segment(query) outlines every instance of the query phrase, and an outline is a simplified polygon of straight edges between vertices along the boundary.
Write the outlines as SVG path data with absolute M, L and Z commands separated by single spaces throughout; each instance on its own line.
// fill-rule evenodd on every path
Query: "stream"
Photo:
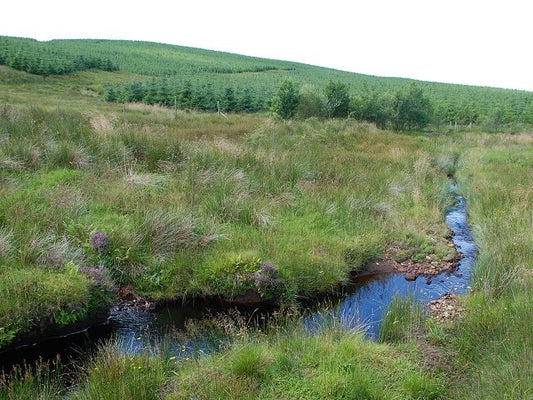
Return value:
M 344 327 L 363 330 L 369 338 L 376 339 L 379 328 L 379 323 L 392 299 L 396 296 L 409 296 L 415 300 L 424 304 L 440 297 L 446 293 L 465 294 L 469 289 L 471 271 L 475 261 L 476 249 L 467 221 L 466 205 L 463 197 L 456 194 L 456 204 L 447 211 L 446 222 L 452 232 L 452 239 L 459 252 L 463 254 L 458 269 L 452 273 L 446 272 L 432 278 L 430 283 L 421 277 L 413 281 L 408 281 L 399 273 L 376 274 L 356 279 L 345 291 L 346 295 L 332 303 L 327 312 L 323 310 L 309 310 L 304 316 L 303 321 L 305 328 L 312 332 L 334 319 L 336 323 Z M 113 310 L 106 324 L 92 327 L 82 331 L 63 336 L 51 338 L 36 343 L 0 353 L 0 370 L 7 370 L 25 360 L 29 363 L 39 359 L 52 360 L 60 354 L 62 362 L 73 357 L 82 360 L 102 342 L 115 337 L 125 353 L 137 353 L 156 348 L 162 336 L 172 331 L 176 332 L 183 331 L 188 321 L 199 320 L 214 313 L 228 310 L 220 306 L 206 310 L 205 304 L 186 304 L 176 303 L 159 307 L 154 310 Z M 171 342 L 169 352 L 184 358 L 212 352 L 221 342 L 206 335 L 193 340 L 181 338 Z M 252 310 L 243 310 L 243 315 L 250 319 L 258 320 L 262 315 Z
M 474 264 L 477 249 L 468 225 L 465 198 L 456 194 L 456 204 L 447 211 L 446 222 L 452 232 L 452 241 L 457 246 L 457 251 L 463 254 L 458 269 L 452 273 L 445 272 L 432 278 L 429 285 L 422 276 L 413 281 L 407 281 L 401 273 L 378 274 L 363 277 L 354 283 L 354 290 L 333 308 L 333 316 L 342 327 L 362 329 L 369 338 L 376 339 L 378 334 L 379 323 L 392 299 L 397 296 L 411 298 L 418 302 L 425 304 L 440 297 L 446 293 L 464 294 L 468 293 L 472 268 Z M 307 316 L 305 322 L 308 329 L 313 330 L 317 329 L 325 323 L 321 313 L 315 313 Z M 454 185 L 451 190 L 455 190 Z

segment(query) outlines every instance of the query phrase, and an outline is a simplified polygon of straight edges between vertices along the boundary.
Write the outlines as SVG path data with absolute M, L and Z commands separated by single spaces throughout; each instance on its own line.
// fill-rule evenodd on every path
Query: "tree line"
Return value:
M 407 130 L 424 129 L 429 123 L 438 127 L 444 124 L 453 126 L 483 124 L 485 128 L 498 128 L 505 124 L 517 122 L 529 124 L 533 123 L 533 101 L 524 103 L 521 107 L 505 104 L 500 107 L 486 108 L 473 102 L 459 101 L 444 102 L 432 100 L 425 92 L 423 88 L 413 83 L 395 90 L 385 90 L 365 85 L 353 92 L 345 82 L 330 80 L 323 88 L 310 84 L 298 85 L 295 81 L 289 78 L 282 80 L 277 89 L 261 90 L 253 86 L 235 87 L 228 82 L 222 85 L 200 79 L 193 83 L 189 80 L 181 81 L 166 77 L 160 78 L 154 77 L 146 82 L 138 80 L 120 84 L 109 84 L 104 87 L 103 99 L 109 102 L 136 102 L 203 111 L 245 112 L 272 111 L 283 119 L 299 118 L 304 119 L 312 117 L 323 118 L 352 118 L 373 123 L 380 129 Z
M 316 117 L 340 118 L 352 117 L 359 120 L 375 123 L 379 128 L 391 127 L 395 130 L 414 129 L 424 128 L 430 121 L 432 109 L 432 105 L 421 89 L 413 85 L 406 90 L 398 90 L 395 94 L 380 93 L 367 87 L 355 96 L 351 96 L 348 85 L 340 81 L 331 81 L 321 90 L 311 86 L 305 86 L 299 90 L 292 80 L 287 79 L 282 82 L 276 94 L 270 104 L 270 109 L 282 118 L 287 119 L 295 117 L 303 118 Z
M 374 123 L 380 129 L 390 128 L 396 130 L 405 130 L 424 129 L 429 123 L 438 127 L 444 124 L 452 126 L 471 126 L 475 124 L 483 124 L 485 129 L 497 129 L 503 125 L 512 123 L 533 124 L 533 96 L 525 96 L 518 101 L 497 103 L 487 105 L 469 101 L 451 99 L 447 101 L 432 101 L 422 88 L 415 84 L 393 90 L 381 90 L 364 85 L 354 94 L 345 82 L 330 80 L 323 89 L 307 84 L 300 87 L 291 79 L 285 79 L 279 86 L 278 90 L 269 103 L 269 109 L 284 119 L 317 117 L 322 118 L 351 117 L 358 120 Z
M 108 58 L 95 56 L 85 54 L 74 54 L 53 48 L 44 43 L 33 40 L 5 37 L 0 37 L 0 65 L 6 65 L 14 69 L 42 76 L 57 75 L 61 75 L 83 70 L 96 69 L 107 71 L 117 71 L 119 67 Z
M 153 78 L 147 81 L 141 81 L 137 80 L 119 85 L 109 84 L 105 85 L 103 97 L 104 101 L 121 103 L 134 102 L 140 102 L 151 105 L 156 105 L 203 111 L 248 112 L 255 112 L 265 110 L 263 96 L 257 93 L 252 87 L 236 88 L 231 86 L 217 87 L 213 83 L 198 81 L 194 83 L 188 80 L 182 82 L 178 82 L 165 78 Z

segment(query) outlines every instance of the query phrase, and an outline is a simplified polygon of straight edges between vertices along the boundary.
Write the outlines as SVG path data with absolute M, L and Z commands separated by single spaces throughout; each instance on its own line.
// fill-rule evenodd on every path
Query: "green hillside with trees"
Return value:
M 377 77 L 283 61 L 263 59 L 213 51 L 146 42 L 103 40 L 56 40 L 41 42 L 30 39 L 0 37 L 0 62 L 13 68 L 44 76 L 90 69 L 117 70 L 137 75 L 135 79 L 104 83 L 97 89 L 106 101 L 123 102 L 138 102 L 205 111 L 244 112 L 262 111 L 271 109 L 271 100 L 281 83 L 289 78 L 302 100 L 297 114 L 304 118 L 312 116 L 332 116 L 324 103 L 331 100 L 327 95 L 327 85 L 333 82 L 344 87 L 350 98 L 349 104 L 336 113 L 396 129 L 418 128 L 429 123 L 436 127 L 481 125 L 485 129 L 493 130 L 506 126 L 518 131 L 523 124 L 533 124 L 533 93 L 523 91 L 415 81 L 406 79 Z M 413 110 L 409 119 L 416 119 L 417 123 L 399 120 L 398 114 L 403 114 L 411 101 L 418 107 L 423 105 L 422 109 Z

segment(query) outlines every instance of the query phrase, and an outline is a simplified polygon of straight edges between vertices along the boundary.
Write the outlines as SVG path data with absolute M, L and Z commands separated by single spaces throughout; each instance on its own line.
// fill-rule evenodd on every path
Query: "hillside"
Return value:
M 176 105 L 201 110 L 217 110 L 217 100 L 229 111 L 258 111 L 268 109 L 268 102 L 275 93 L 281 81 L 288 78 L 309 91 L 322 90 L 329 81 L 337 81 L 346 84 L 355 102 L 375 97 L 380 103 L 387 102 L 398 90 L 405 90 L 414 84 L 421 89 L 432 103 L 431 121 L 435 124 L 461 124 L 466 125 L 480 123 L 496 125 L 533 123 L 533 93 L 524 91 L 416 81 L 406 79 L 379 77 L 335 70 L 292 62 L 257 58 L 233 54 L 158 43 L 108 40 L 54 40 L 47 42 L 40 42 L 30 39 L 0 37 L 0 63 L 35 74 L 50 75 L 95 69 L 128 73 L 130 78 L 109 77 L 107 82 L 103 81 L 96 87 L 96 91 L 103 95 L 107 93 L 107 100 L 120 101 L 117 92 L 129 92 L 122 99 L 164 104 L 172 106 L 184 96 L 190 94 L 191 101 Z

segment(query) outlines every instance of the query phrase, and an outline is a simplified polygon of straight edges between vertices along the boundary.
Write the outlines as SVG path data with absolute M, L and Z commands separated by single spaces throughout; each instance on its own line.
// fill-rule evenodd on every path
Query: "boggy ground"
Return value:
M 434 152 L 434 142 L 426 138 L 394 134 L 351 120 L 282 122 L 262 115 L 231 115 L 228 121 L 215 114 L 179 113 L 159 108 L 117 110 L 96 105 L 82 113 L 68 109 L 5 106 L 0 113 L 0 262 L 3 268 L 0 277 L 0 347 L 29 331 L 47 324 L 66 326 L 87 316 L 94 308 L 111 300 L 109 288 L 129 287 L 134 296 L 156 302 L 209 297 L 235 300 L 244 295 L 259 294 L 260 300 L 290 303 L 296 298 L 335 290 L 354 270 L 360 272 L 365 264 L 381 256 L 390 243 L 401 241 L 414 255 L 447 254 L 444 211 L 451 202 L 446 173 L 454 159 Z
M 85 370 L 75 388 L 65 389 L 60 380 L 42 381 L 42 375 L 20 374 L 13 379 L 0 378 L 0 398 L 62 398 L 68 390 L 71 398 L 212 398 L 220 392 L 219 398 L 388 398 L 527 399 L 533 396 L 532 276 L 533 136 L 530 132 L 514 135 L 470 133 L 434 136 L 393 134 L 350 121 L 279 122 L 263 116 L 232 116 L 225 122 L 215 115 L 177 113 L 158 108 L 132 109 L 112 106 L 81 94 L 80 83 L 66 77 L 60 94 L 54 80 L 35 79 L 24 85 L 2 82 L 0 126 L 0 346 L 41 323 L 68 324 L 85 316 L 102 288 L 80 266 L 98 267 L 97 256 L 89 245 L 89 236 L 98 230 L 111 237 L 112 251 L 104 261 L 111 278 L 155 299 L 175 299 L 204 293 L 232 295 L 245 254 L 252 274 L 258 260 L 271 262 L 283 275 L 290 295 L 331 289 L 354 268 L 381 257 L 398 238 L 416 246 L 418 255 L 444 254 L 431 249 L 433 237 L 445 238 L 443 216 L 450 199 L 446 176 L 457 167 L 456 177 L 468 202 L 470 222 L 475 224 L 479 251 L 472 293 L 465 298 L 462 316 L 449 331 L 430 325 L 429 335 L 460 373 L 441 376 L 419 370 L 412 344 L 379 345 L 333 330 L 303 342 L 300 336 L 281 336 L 274 352 L 259 339 L 237 344 L 227 352 L 181 366 L 174 365 L 175 355 L 127 357 L 106 347 Z M 180 209 L 182 241 L 172 241 L 172 224 L 160 224 L 174 214 L 173 205 Z

